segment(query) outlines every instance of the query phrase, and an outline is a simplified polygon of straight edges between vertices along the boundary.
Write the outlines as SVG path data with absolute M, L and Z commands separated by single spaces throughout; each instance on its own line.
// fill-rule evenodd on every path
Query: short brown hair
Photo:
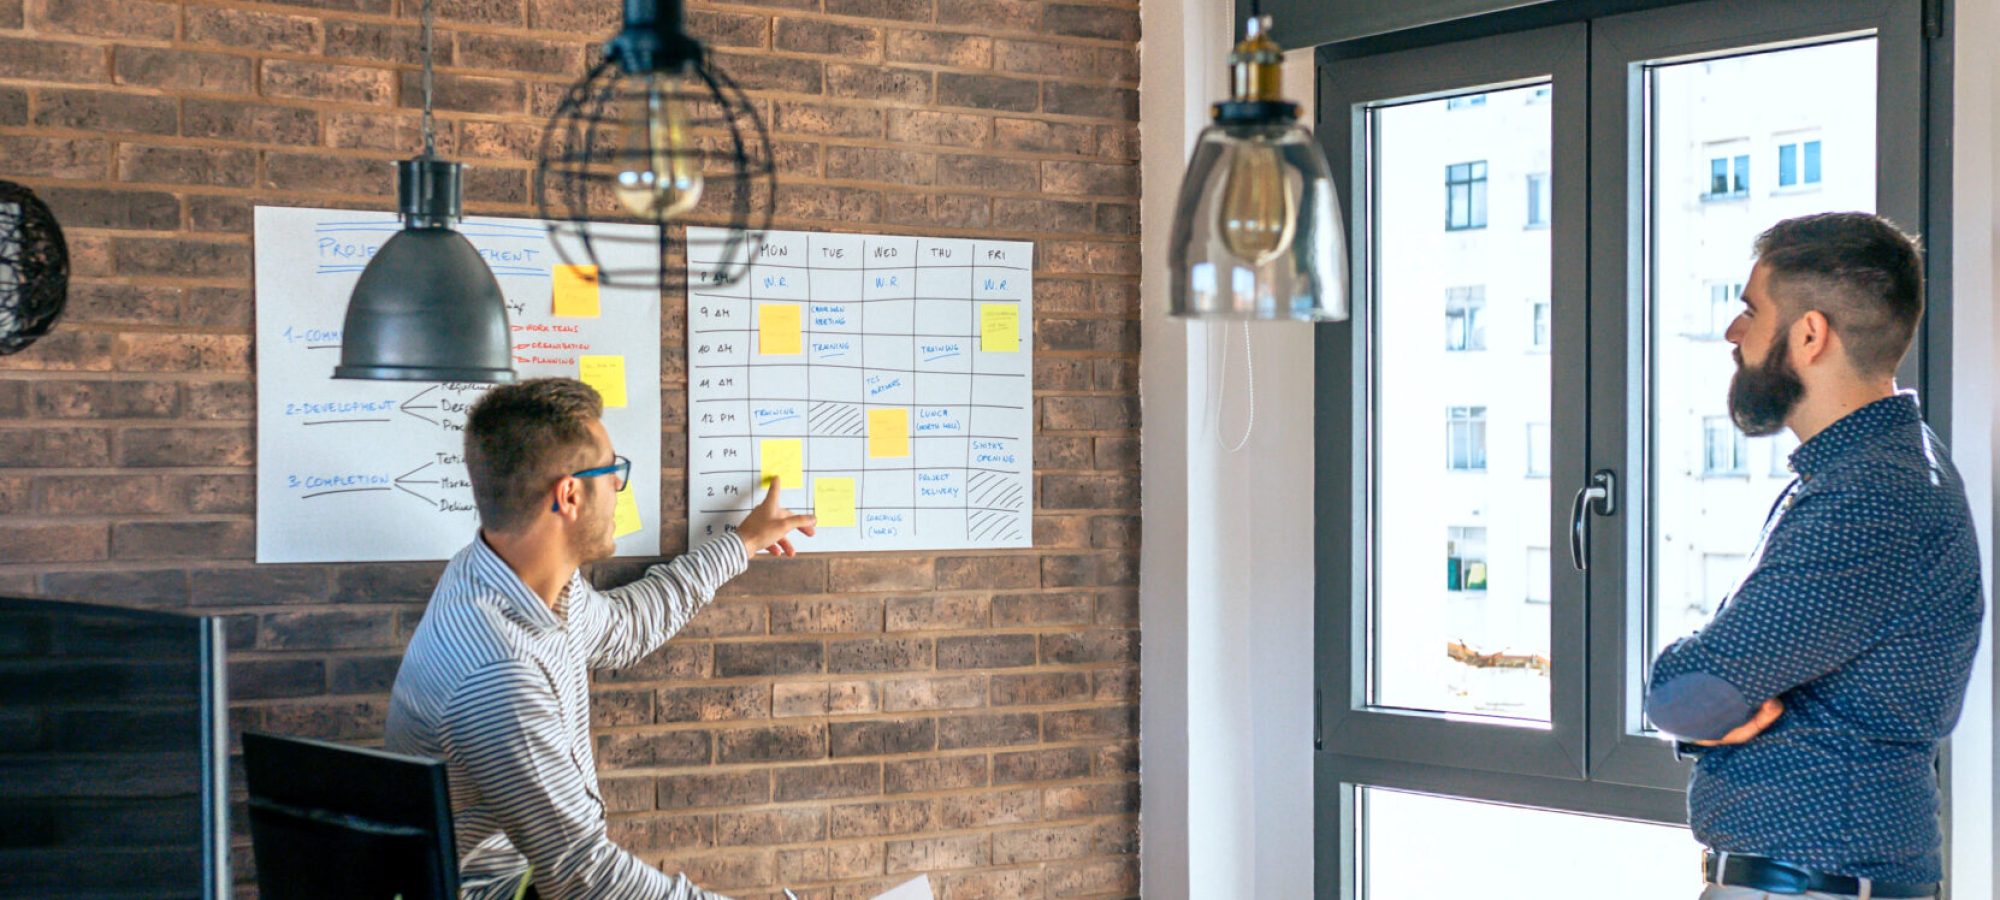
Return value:
M 551 483 L 576 468 L 595 446 L 587 425 L 602 416 L 602 402 L 597 390 L 582 382 L 566 378 L 539 378 L 488 390 L 471 408 L 465 426 L 465 458 L 482 526 L 503 534 L 523 529 L 537 512 Z
M 1784 309 L 1787 323 L 1809 310 L 1820 310 L 1838 333 L 1856 370 L 1871 376 L 1891 376 L 1909 350 L 1924 309 L 1922 255 L 1917 241 L 1880 216 L 1866 212 L 1816 214 L 1782 221 L 1756 238 L 1755 255 L 1768 272 L 1773 299 Z

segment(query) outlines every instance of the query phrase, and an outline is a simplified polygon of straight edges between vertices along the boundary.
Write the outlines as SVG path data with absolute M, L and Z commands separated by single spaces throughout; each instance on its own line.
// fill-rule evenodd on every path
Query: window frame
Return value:
M 1646 167 L 1632 148 L 1645 137 L 1635 113 L 1646 101 L 1637 61 L 1733 54 L 1754 46 L 1820 43 L 1833 34 L 1870 30 L 1878 37 L 1878 211 L 1924 233 L 1928 313 L 1898 381 L 1921 387 L 1932 427 L 1947 429 L 1950 418 L 1950 161 L 1950 42 L 1926 43 L 1921 0 L 1827 0 L 1810 8 L 1777 0 L 1703 0 L 1590 19 L 1587 10 L 1572 13 L 1573 24 L 1517 31 L 1522 25 L 1454 26 L 1355 41 L 1318 50 L 1319 138 L 1328 149 L 1351 237 L 1354 319 L 1318 326 L 1316 335 L 1317 571 L 1315 754 L 1316 896 L 1353 900 L 1366 888 L 1355 864 L 1365 840 L 1356 811 L 1360 785 L 1443 794 L 1482 801 L 1684 825 L 1686 768 L 1657 736 L 1634 732 L 1648 652 L 1626 653 L 1646 644 L 1644 593 L 1644 527 L 1632 527 L 1647 491 L 1642 446 L 1622 432 L 1627 414 L 1643 414 L 1645 402 L 1629 395 L 1632 380 L 1645 377 L 1629 325 L 1644 307 L 1645 236 L 1651 213 L 1628 202 L 1646 192 Z M 1583 49 L 1587 97 L 1556 82 L 1556 153 L 1575 140 L 1584 153 L 1588 185 L 1568 183 L 1562 163 L 1554 164 L 1556 231 L 1587 225 L 1573 240 L 1587 259 L 1577 299 L 1550 298 L 1555 350 L 1591 334 L 1619 335 L 1584 347 L 1592 390 L 1573 392 L 1589 424 L 1575 435 L 1556 433 L 1555 496 L 1567 507 L 1568 489 L 1600 466 L 1620 473 L 1618 514 L 1590 519 L 1588 590 L 1580 590 L 1588 664 L 1583 673 L 1554 672 L 1549 731 L 1508 734 L 1361 708 L 1356 674 L 1366 662 L 1351 645 L 1368 621 L 1352 587 L 1372 566 L 1366 453 L 1371 414 L 1357 396 L 1371 396 L 1369 350 L 1356 339 L 1372 329 L 1366 185 L 1358 196 L 1353 161 L 1367 158 L 1366 125 L 1356 126 L 1355 108 L 1380 98 L 1429 92 L 1441 97 L 1499 83 L 1496 73 L 1567 66 L 1566 37 Z M 1563 617 L 1566 564 L 1567 509 L 1552 518 L 1551 650 L 1560 660 L 1568 626 Z M 1586 744 L 1542 740 L 1563 730 L 1564 675 L 1582 674 Z M 1586 746 L 1569 769 L 1545 767 L 1543 753 Z M 1561 105 L 1583 104 L 1585 124 L 1566 130 Z M 1560 286 L 1565 243 L 1559 233 L 1550 246 Z M 1563 454 L 1565 447 L 1588 436 L 1584 452 Z M 1560 410 L 1566 398 L 1557 381 L 1553 404 Z
M 1489 160 L 1482 159 L 1447 164 L 1445 185 L 1447 205 L 1445 231 L 1450 232 L 1478 231 L 1487 228 L 1490 220 L 1487 190 L 1490 175 Z M 1460 225 L 1454 213 L 1459 209 L 1457 201 L 1460 187 L 1465 191 L 1464 223 Z M 1460 169 L 1464 170 L 1464 179 L 1455 177 Z

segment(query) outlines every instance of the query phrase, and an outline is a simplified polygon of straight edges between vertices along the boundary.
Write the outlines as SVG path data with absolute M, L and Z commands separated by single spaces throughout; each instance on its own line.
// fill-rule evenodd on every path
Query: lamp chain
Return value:
M 421 84 L 423 101 L 422 130 L 425 158 L 435 158 L 435 133 L 432 108 L 433 88 L 433 10 L 434 0 L 423 0 L 421 15 L 422 45 L 422 67 Z

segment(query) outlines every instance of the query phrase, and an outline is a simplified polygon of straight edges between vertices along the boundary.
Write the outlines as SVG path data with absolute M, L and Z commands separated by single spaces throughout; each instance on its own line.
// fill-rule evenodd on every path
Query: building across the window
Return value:
M 1530 477 L 1549 477 L 1551 464 L 1550 424 L 1543 422 L 1531 422 L 1526 425 L 1527 441 L 1527 452 L 1526 475 Z
M 1710 160 L 1710 179 L 1706 198 L 1715 199 L 1741 198 L 1748 195 L 1750 180 L 1749 157 L 1746 153 L 1727 156 L 1712 156 Z
M 1479 93 L 1448 98 L 1446 102 L 1446 109 L 1452 110 L 1486 106 L 1487 94 Z
M 1447 288 L 1446 294 L 1446 350 L 1456 352 L 1486 350 L 1484 285 Z
M 1708 477 L 1742 476 L 1747 474 L 1747 438 L 1734 424 L 1728 416 L 1707 416 L 1702 421 L 1704 450 L 1703 459 L 1703 476 Z
M 1485 228 L 1487 224 L 1487 162 L 1481 161 L 1447 165 L 1447 230 L 1465 230 Z
M 1741 312 L 1740 301 L 1743 288 L 1742 283 L 1712 282 L 1708 284 L 1708 298 L 1705 306 L 1696 308 L 1703 318 L 1694 322 L 1688 330 L 1688 336 L 1702 339 L 1719 340 L 1725 337 L 1727 330 Z
M 1530 300 L 1530 325 L 1529 346 L 1531 350 L 1544 351 L 1549 350 L 1551 339 L 1551 309 L 1549 301 L 1544 299 Z
M 1486 528 L 1477 526 L 1449 526 L 1447 538 L 1447 590 L 1455 592 L 1483 592 L 1487 590 L 1488 579 L 1486 556 Z
M 1484 471 L 1487 467 L 1486 438 L 1486 406 L 1454 406 L 1447 409 L 1447 464 L 1449 469 L 1467 471 Z
M 1551 199 L 1551 186 L 1549 174 L 1545 172 L 1527 175 L 1527 215 L 1526 226 L 1531 227 L 1546 227 L 1549 223 Z
M 1778 187 L 1783 188 L 1819 184 L 1821 180 L 1821 142 L 1816 140 L 1781 143 L 1778 147 Z
M 1530 546 L 1526 548 L 1526 578 L 1524 596 L 1525 602 L 1546 604 L 1552 601 L 1550 548 Z

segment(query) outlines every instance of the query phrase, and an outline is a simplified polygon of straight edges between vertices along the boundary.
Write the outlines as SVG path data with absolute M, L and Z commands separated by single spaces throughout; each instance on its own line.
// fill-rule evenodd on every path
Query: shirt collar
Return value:
M 1914 391 L 1902 391 L 1851 412 L 1799 446 L 1789 457 L 1793 469 L 1801 475 L 1810 476 L 1824 471 L 1844 457 L 1880 437 L 1921 421 L 1920 407 Z
M 481 534 L 476 531 L 469 560 L 474 577 L 505 600 L 508 612 L 537 631 L 562 627 L 562 619 L 531 589 L 524 583 L 510 565 L 489 546 Z

